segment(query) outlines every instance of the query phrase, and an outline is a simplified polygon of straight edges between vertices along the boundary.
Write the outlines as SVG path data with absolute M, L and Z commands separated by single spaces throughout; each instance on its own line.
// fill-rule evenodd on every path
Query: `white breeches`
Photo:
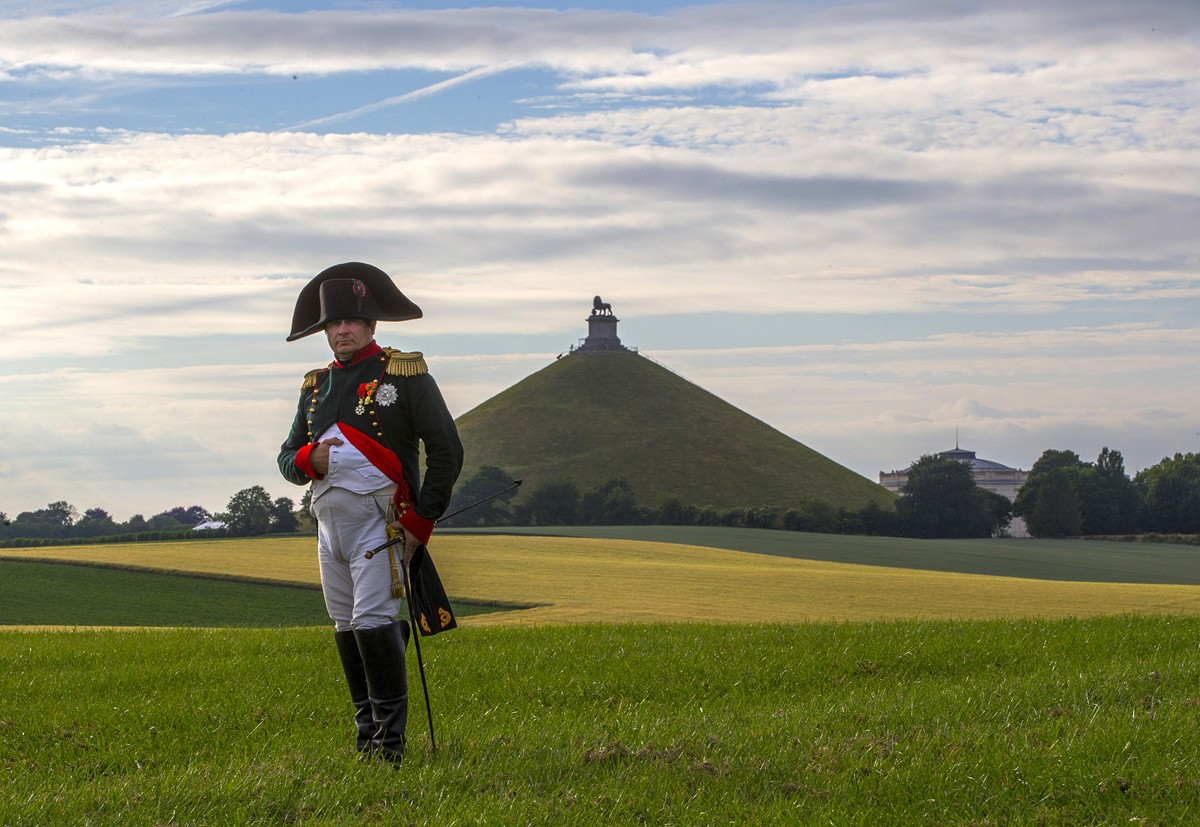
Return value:
M 374 628 L 395 622 L 399 614 L 399 601 L 391 596 L 392 575 L 387 550 L 367 560 L 364 554 L 387 540 L 385 514 L 393 488 L 384 489 L 368 494 L 360 494 L 334 487 L 321 494 L 312 505 L 312 512 L 318 523 L 318 553 L 322 586 L 326 607 L 337 631 Z M 393 548 L 399 563 L 402 545 Z

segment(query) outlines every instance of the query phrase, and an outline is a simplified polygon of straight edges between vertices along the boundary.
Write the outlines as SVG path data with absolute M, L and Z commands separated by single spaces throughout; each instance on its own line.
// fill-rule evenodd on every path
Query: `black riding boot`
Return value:
M 408 636 L 408 624 L 402 621 L 375 628 L 354 631 L 365 671 L 369 701 L 375 727 L 369 749 L 376 750 L 386 759 L 398 763 L 403 759 L 406 740 L 407 702 L 407 680 L 404 654 Z
M 369 698 L 367 679 L 361 654 L 353 630 L 334 632 L 335 640 L 353 705 L 355 709 L 354 719 L 357 730 L 356 747 L 359 752 L 368 750 L 375 731 L 375 726 Z

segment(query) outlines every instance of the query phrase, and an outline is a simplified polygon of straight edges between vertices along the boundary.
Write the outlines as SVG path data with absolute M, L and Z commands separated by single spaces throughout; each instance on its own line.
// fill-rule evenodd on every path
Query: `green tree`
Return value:
M 655 518 L 657 522 L 667 525 L 698 525 L 699 509 L 695 506 L 685 505 L 677 498 L 669 498 L 660 507 Z
M 1047 449 L 1033 465 L 1013 504 L 1013 512 L 1025 519 L 1028 530 L 1034 536 L 1066 536 L 1070 534 L 1079 534 L 1082 529 L 1082 507 L 1077 489 L 1079 475 L 1086 465 L 1075 452 L 1068 450 Z M 1054 491 L 1045 497 L 1041 490 L 1051 483 L 1052 476 Z
M 137 533 L 149 530 L 149 524 L 142 514 L 138 513 L 131 516 L 125 523 L 119 524 L 120 533 Z
M 837 509 L 825 501 L 806 499 L 801 502 L 798 507 L 789 510 L 783 515 L 782 522 L 785 530 L 828 534 L 837 533 L 839 525 L 839 517 Z
M 742 528 L 746 526 L 747 518 L 750 512 L 749 508 L 745 506 L 733 506 L 722 512 L 720 518 L 720 525 L 726 527 Z
M 778 506 L 761 506 L 749 509 L 746 515 L 746 527 L 752 528 L 771 529 L 775 528 L 776 524 L 780 522 L 780 515 Z
M 1141 495 L 1144 509 L 1146 527 L 1156 532 L 1169 533 L 1200 533 L 1200 454 L 1194 453 L 1181 454 L 1177 452 L 1173 458 L 1164 458 L 1161 462 L 1142 471 L 1134 478 L 1135 486 Z
M 294 501 L 289 498 L 281 497 L 274 500 L 271 505 L 271 517 L 270 532 L 275 533 L 291 533 L 296 531 L 298 527 Z
M 187 507 L 177 506 L 162 513 L 171 517 L 184 527 L 192 528 L 204 522 L 212 520 L 212 516 L 210 512 L 198 505 Z
M 514 481 L 508 473 L 498 467 L 488 465 L 480 468 L 476 473 L 456 487 L 446 512 L 451 513 L 513 486 Z M 474 506 L 467 511 L 450 519 L 450 524 L 457 526 L 473 526 L 504 525 L 513 521 L 509 502 L 518 494 L 518 489 L 514 489 Z
M 924 455 L 909 468 L 906 482 L 896 505 L 900 525 L 906 535 L 925 538 L 989 537 L 1001 527 L 994 512 L 993 501 L 976 485 L 971 465 L 958 460 L 932 455 Z
M 48 504 L 46 508 L 28 512 L 21 512 L 13 522 L 12 536 L 23 537 L 36 537 L 59 538 L 68 536 L 71 528 L 79 518 L 79 514 L 75 507 L 65 501 L 58 501 Z
M 1026 516 L 1027 526 L 1032 535 L 1040 537 L 1055 537 L 1078 536 L 1082 531 L 1083 522 L 1081 501 L 1076 490 L 1077 473 L 1067 467 L 1056 467 L 1047 472 L 1036 490 L 1036 498 Z
M 602 525 L 628 525 L 640 522 L 638 508 L 631 484 L 625 478 L 615 478 L 582 495 L 577 506 L 577 520 L 583 524 Z
M 254 536 L 268 533 L 271 529 L 273 516 L 273 504 L 268 494 L 262 486 L 254 486 L 237 492 L 229 501 L 224 518 L 229 533 L 234 536 Z
M 79 513 L 74 506 L 65 501 L 57 501 L 48 505 L 44 512 L 50 522 L 65 529 L 70 528 L 79 518 Z
M 86 510 L 74 527 L 74 532 L 77 536 L 88 537 L 95 537 L 118 534 L 118 526 L 106 510 L 99 508 L 92 508 Z
M 582 525 L 603 525 L 603 496 L 597 488 L 581 494 L 576 510 L 576 520 Z
M 161 512 L 148 519 L 147 523 L 148 529 L 155 531 L 180 531 L 193 527 L 182 522 L 170 512 Z
M 857 512 L 855 520 L 856 530 L 854 532 L 872 536 L 885 536 L 892 535 L 898 532 L 900 526 L 898 513 L 893 509 L 883 507 L 875 501 L 870 501 Z
M 1013 517 L 1012 503 L 1003 495 L 982 488 L 977 486 L 975 495 L 983 512 L 987 515 L 986 519 L 992 528 L 991 532 L 992 536 L 1006 536 Z
M 1101 535 L 1127 533 L 1135 530 L 1140 507 L 1137 490 L 1125 471 L 1123 457 L 1119 451 L 1104 446 L 1094 464 L 1084 462 L 1074 452 L 1065 450 L 1046 450 L 1034 465 L 1014 504 L 1014 512 L 1025 518 L 1031 535 L 1046 536 Z M 1051 484 L 1051 476 L 1055 490 L 1044 496 L 1042 489 Z
M 576 522 L 576 511 L 580 497 L 577 485 L 574 481 L 564 478 L 558 478 L 545 481 L 531 492 L 529 505 L 531 521 L 538 525 L 568 525 Z
M 312 495 L 312 487 L 308 485 L 305 489 L 300 501 L 297 516 L 297 531 L 311 533 L 316 531 L 316 519 L 311 515 Z
M 1122 454 L 1105 446 L 1101 451 L 1095 464 L 1081 473 L 1080 495 L 1083 518 L 1082 532 L 1086 534 L 1102 535 L 1131 533 L 1136 530 L 1141 499 L 1133 482 L 1126 473 Z

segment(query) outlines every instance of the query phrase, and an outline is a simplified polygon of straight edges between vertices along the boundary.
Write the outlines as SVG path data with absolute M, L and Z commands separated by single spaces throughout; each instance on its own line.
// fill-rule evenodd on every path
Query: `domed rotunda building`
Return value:
M 1012 502 L 1028 477 L 1028 471 L 1009 467 L 994 461 L 978 458 L 975 452 L 963 449 L 956 445 L 955 449 L 939 452 L 937 456 L 969 463 L 972 469 L 976 484 L 988 491 L 1000 494 Z M 908 469 L 879 473 L 879 482 L 886 488 L 899 494 L 907 481 Z M 1022 517 L 1014 517 L 1008 533 L 1013 537 L 1025 537 L 1029 536 Z

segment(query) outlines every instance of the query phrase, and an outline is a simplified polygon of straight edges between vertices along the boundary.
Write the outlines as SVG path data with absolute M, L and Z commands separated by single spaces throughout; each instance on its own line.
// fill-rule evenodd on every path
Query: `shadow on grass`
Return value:
M 0 559 L 0 625 L 179 627 L 253 627 L 326 626 L 330 624 L 319 586 L 193 573 L 169 573 L 126 566 L 60 561 Z M 455 601 L 453 605 L 458 618 L 529 607 Z

